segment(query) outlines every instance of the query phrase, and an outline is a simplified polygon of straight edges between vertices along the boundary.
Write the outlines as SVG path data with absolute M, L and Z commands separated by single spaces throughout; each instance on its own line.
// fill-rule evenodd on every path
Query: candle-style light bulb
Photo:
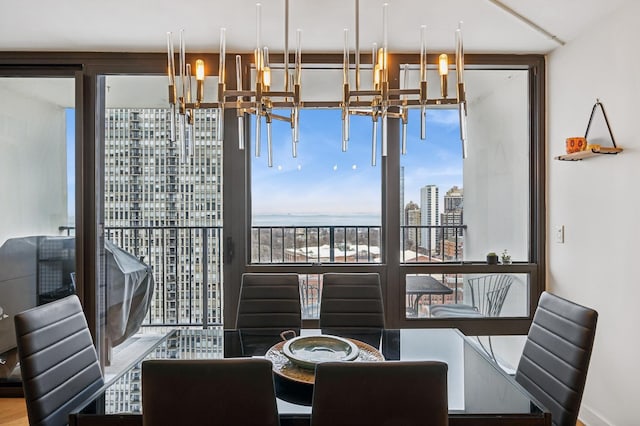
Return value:
M 448 55 L 443 53 L 439 56 L 438 63 L 438 67 L 439 73 L 441 76 L 446 75 L 448 75 Z
M 204 81 L 205 75 L 205 65 L 204 60 L 200 59 L 196 59 L 196 80 L 200 81 Z
M 448 56 L 444 53 L 439 56 L 438 61 L 438 68 L 441 79 L 441 97 L 446 99 L 448 94 L 447 82 L 448 74 Z
M 263 54 L 262 58 L 263 62 L 262 73 L 262 82 L 264 86 L 264 89 L 268 91 L 270 87 L 271 83 L 271 71 L 269 63 L 269 52 L 267 47 L 263 47 Z
M 196 103 L 198 107 L 200 105 L 204 97 L 204 90 L 205 68 L 205 62 L 201 59 L 197 59 L 195 65 L 196 63 Z

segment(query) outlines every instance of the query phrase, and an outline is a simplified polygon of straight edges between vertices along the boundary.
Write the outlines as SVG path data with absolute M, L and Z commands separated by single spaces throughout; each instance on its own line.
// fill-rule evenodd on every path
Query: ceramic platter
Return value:
M 351 361 L 357 358 L 359 353 L 359 349 L 357 345 L 349 340 L 335 336 L 325 335 L 318 335 L 314 336 L 302 336 L 286 341 L 283 347 L 283 354 L 294 363 L 300 367 L 308 369 L 314 369 L 317 363 L 331 361 Z

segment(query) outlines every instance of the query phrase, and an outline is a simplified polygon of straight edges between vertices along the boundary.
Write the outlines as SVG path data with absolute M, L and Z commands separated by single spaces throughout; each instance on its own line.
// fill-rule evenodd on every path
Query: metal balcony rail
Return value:
M 251 228 L 251 262 L 255 264 L 298 263 L 381 263 L 381 254 L 380 250 L 381 234 L 381 227 L 353 225 L 345 226 L 331 226 L 318 225 L 314 226 L 257 226 Z
M 400 259 L 401 263 L 418 263 L 441 262 L 458 262 L 462 260 L 464 240 L 463 233 L 467 226 L 462 225 L 405 225 L 401 226 L 401 254 Z
M 105 237 L 153 268 L 155 287 L 151 307 L 144 324 L 156 326 L 169 325 L 194 326 L 218 326 L 222 324 L 222 254 L 222 227 L 182 226 L 126 226 L 105 228 Z
M 105 227 L 105 238 L 109 239 L 153 268 L 155 289 L 151 308 L 144 325 L 214 326 L 222 324 L 222 282 L 223 248 L 222 227 L 144 226 Z M 383 227 L 360 225 L 338 226 L 257 226 L 251 228 L 251 262 L 255 264 L 290 264 L 303 263 L 322 264 L 341 263 L 378 264 L 382 262 L 381 235 Z M 464 225 L 413 226 L 401 226 L 401 262 L 408 263 L 461 261 L 462 255 Z M 303 309 L 305 318 L 317 318 L 319 288 L 321 284 L 311 276 L 305 275 L 301 280 Z M 70 236 L 74 230 L 72 226 L 61 226 L 58 230 Z M 457 283 L 453 299 L 458 300 Z
M 312 226 L 256 226 L 251 228 L 251 262 L 255 264 L 292 263 L 310 263 L 314 264 L 335 263 L 381 263 L 382 256 L 381 241 L 382 227 L 361 225 L 335 226 L 314 225 Z M 463 232 L 467 225 L 432 225 L 401 226 L 401 262 L 406 263 L 435 262 L 458 262 L 462 259 Z

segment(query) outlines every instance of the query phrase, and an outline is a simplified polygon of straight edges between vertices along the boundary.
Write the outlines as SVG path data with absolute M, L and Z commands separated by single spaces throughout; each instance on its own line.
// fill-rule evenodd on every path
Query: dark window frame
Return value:
M 545 287 L 546 266 L 545 203 L 546 176 L 545 171 L 545 59 L 542 55 L 489 54 L 466 54 L 466 68 L 491 69 L 525 69 L 529 71 L 530 173 L 530 254 L 530 262 L 498 267 L 479 263 L 434 265 L 430 264 L 402 265 L 392 257 L 399 252 L 399 192 L 386 188 L 399 188 L 399 156 L 398 143 L 399 125 L 395 119 L 389 122 L 389 156 L 382 160 L 382 248 L 385 261 L 381 264 L 347 265 L 250 265 L 249 260 L 250 225 L 249 150 L 237 150 L 237 129 L 234 110 L 225 111 L 225 134 L 223 174 L 225 182 L 233 182 L 233 187 L 228 184 L 223 188 L 225 249 L 224 284 L 224 318 L 226 328 L 234 328 L 241 274 L 245 272 L 275 272 L 292 271 L 303 274 L 318 274 L 329 271 L 359 271 L 380 272 L 383 286 L 387 327 L 457 327 L 467 334 L 526 334 L 539 296 Z M 96 220 L 97 214 L 95 178 L 99 160 L 96 156 L 97 125 L 95 117 L 102 100 L 99 85 L 101 76 L 113 74 L 162 75 L 166 68 L 166 55 L 158 53 L 62 52 L 0 52 L 0 76 L 48 75 L 75 72 L 77 79 L 77 173 L 78 191 L 76 197 L 78 229 L 77 271 L 80 283 L 84 285 L 83 300 L 91 328 L 95 333 L 98 299 L 94 279 L 97 269 L 95 248 L 100 237 Z M 438 320 L 407 320 L 404 311 L 404 276 L 408 273 L 440 273 L 450 271 L 465 273 L 487 273 L 505 271 L 505 267 L 512 273 L 530 273 L 529 318 L 513 318 Z M 389 56 L 391 81 L 397 84 L 400 63 L 416 63 L 416 55 L 400 55 Z M 341 64 L 342 54 L 312 54 L 303 56 L 303 62 Z M 188 54 L 187 61 L 203 56 L 208 63 L 217 64 L 217 54 Z M 245 86 L 249 83 L 251 55 L 243 54 Z M 227 75 L 235 75 L 234 61 L 228 61 Z M 305 326 L 316 327 L 318 321 L 305 321 Z M 278 61 L 278 55 L 273 55 L 273 63 Z M 429 61 L 435 60 L 435 55 L 429 55 Z M 228 82 L 231 89 L 235 82 Z

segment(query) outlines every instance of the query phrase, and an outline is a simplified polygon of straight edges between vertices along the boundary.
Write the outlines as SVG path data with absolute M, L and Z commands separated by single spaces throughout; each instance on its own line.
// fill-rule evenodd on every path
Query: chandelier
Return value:
M 170 140 L 179 143 L 184 160 L 193 153 L 194 110 L 200 108 L 217 108 L 218 117 L 223 117 L 224 109 L 236 109 L 239 149 L 245 149 L 245 117 L 249 114 L 255 116 L 255 155 L 260 157 L 262 120 L 266 122 L 268 167 L 273 166 L 272 121 L 277 120 L 289 123 L 291 128 L 292 155 L 296 158 L 299 139 L 299 112 L 305 106 L 300 96 L 302 63 L 301 46 L 301 29 L 297 30 L 293 70 L 289 65 L 288 28 L 289 0 L 285 0 L 284 80 L 283 91 L 271 90 L 272 75 L 268 47 L 261 45 L 261 3 L 256 4 L 256 46 L 254 54 L 255 82 L 250 90 L 243 89 L 241 56 L 236 54 L 236 90 L 226 89 L 226 30 L 222 27 L 220 34 L 218 95 L 216 102 L 204 102 L 204 60 L 195 60 L 195 95 L 192 94 L 192 67 L 186 60 L 186 51 L 184 31 L 180 30 L 178 59 L 179 67 L 176 74 L 174 46 L 171 33 L 167 32 L 167 73 L 169 82 Z M 400 89 L 389 88 L 388 42 L 388 3 L 383 6 L 382 40 L 381 47 L 373 44 L 371 56 L 371 72 L 372 84 L 370 90 L 361 90 L 361 71 L 359 39 L 359 0 L 355 0 L 356 33 L 355 58 L 355 89 L 350 86 L 350 69 L 349 29 L 344 29 L 343 88 L 343 99 L 334 101 L 324 102 L 322 106 L 340 108 L 342 112 L 342 150 L 347 151 L 351 115 L 369 116 L 372 120 L 372 165 L 376 164 L 378 132 L 379 122 L 381 129 L 381 156 L 387 156 L 387 123 L 389 118 L 402 120 L 402 153 L 406 154 L 408 111 L 412 108 L 420 108 L 421 125 L 420 138 L 426 139 L 426 111 L 428 105 L 458 105 L 463 156 L 466 158 L 466 105 L 463 74 L 464 70 L 464 58 L 461 28 L 456 29 L 456 45 L 455 64 L 457 89 L 455 98 L 447 97 L 449 62 L 447 54 L 440 54 L 438 61 L 441 89 L 439 98 L 431 99 L 427 96 L 427 69 L 426 26 L 420 28 L 420 55 L 418 88 L 408 88 L 409 63 L 401 66 L 405 76 Z M 223 140 L 223 120 L 219 118 L 216 139 Z M 276 113 L 275 110 L 288 110 L 287 114 Z

